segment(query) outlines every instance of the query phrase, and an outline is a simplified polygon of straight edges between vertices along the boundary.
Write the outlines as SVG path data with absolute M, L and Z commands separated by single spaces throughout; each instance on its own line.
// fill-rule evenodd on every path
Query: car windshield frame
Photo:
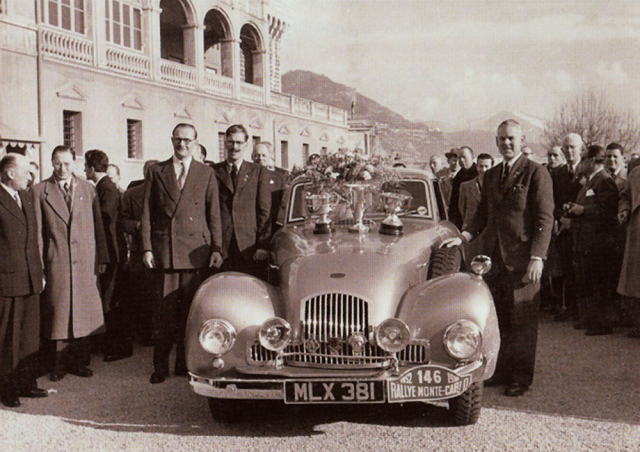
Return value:
M 415 203 L 415 197 L 413 196 L 412 206 L 408 211 L 399 213 L 404 218 L 415 218 L 423 220 L 435 220 L 435 215 L 433 197 L 430 187 L 430 181 L 415 177 L 405 177 L 400 183 L 401 187 L 389 190 L 398 193 L 412 193 L 412 191 L 406 189 L 401 185 L 411 183 L 411 184 L 420 183 L 424 187 L 424 191 L 419 191 L 424 194 L 424 205 L 418 207 L 426 207 L 426 213 L 422 208 L 419 213 Z M 293 183 L 288 192 L 285 220 L 287 224 L 304 222 L 307 218 L 314 217 L 318 215 L 307 215 L 306 206 L 303 196 L 300 191 L 307 187 L 311 186 L 311 183 L 303 179 Z M 367 212 L 366 218 L 379 217 L 386 217 L 385 212 Z M 339 204 L 345 204 L 346 200 L 341 200 Z

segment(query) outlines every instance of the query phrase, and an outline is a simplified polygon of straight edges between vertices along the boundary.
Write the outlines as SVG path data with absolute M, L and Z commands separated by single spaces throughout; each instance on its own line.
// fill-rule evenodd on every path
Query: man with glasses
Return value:
M 175 376 L 187 376 L 184 345 L 186 322 L 193 296 L 204 278 L 209 267 L 219 268 L 222 264 L 221 249 L 221 229 L 217 185 L 213 171 L 210 167 L 193 159 L 193 149 L 197 144 L 197 131 L 193 125 L 181 123 L 174 128 L 171 140 L 175 152 L 171 158 L 150 167 L 145 177 L 145 187 L 141 226 L 144 265 L 150 269 L 156 268 L 162 274 L 158 278 L 157 298 L 154 302 L 153 312 L 155 344 L 153 362 L 155 368 L 149 383 L 156 384 L 164 382 L 169 374 L 169 359 L 173 343 L 177 341 Z

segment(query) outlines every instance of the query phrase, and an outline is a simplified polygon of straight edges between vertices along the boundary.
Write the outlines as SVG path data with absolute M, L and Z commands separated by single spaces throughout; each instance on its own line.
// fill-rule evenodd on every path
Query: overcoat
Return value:
M 629 221 L 627 224 L 627 233 L 626 244 L 621 272 L 617 292 L 625 296 L 640 298 L 640 185 L 640 166 L 636 166 L 629 174 L 627 180 L 627 185 L 620 195 L 618 210 L 620 212 L 627 210 L 629 211 Z
M 94 187 L 87 181 L 72 176 L 72 201 L 70 210 L 66 205 L 63 193 L 53 176 L 33 187 L 35 207 L 39 233 L 38 238 L 44 263 L 46 283 L 41 302 L 42 326 L 42 334 L 45 339 L 56 340 L 84 337 L 98 331 L 104 325 L 103 310 L 98 285 L 98 264 L 109 264 L 109 258 L 98 198 Z

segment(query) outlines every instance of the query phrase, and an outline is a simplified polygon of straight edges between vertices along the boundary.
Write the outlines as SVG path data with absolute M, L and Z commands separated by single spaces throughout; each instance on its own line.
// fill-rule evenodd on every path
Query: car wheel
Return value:
M 439 248 L 434 251 L 431 256 L 431 261 L 429 266 L 428 279 L 432 279 L 441 276 L 458 272 L 460 270 L 462 263 L 462 253 L 460 247 L 453 247 L 449 248 L 445 247 L 443 248 Z
M 250 401 L 246 400 L 208 398 L 209 408 L 212 416 L 215 421 L 226 423 L 235 423 L 240 422 L 248 410 Z
M 449 400 L 449 412 L 455 424 L 462 426 L 475 424 L 479 418 L 483 402 L 483 382 L 474 382 L 469 388 L 469 389 L 459 396 Z

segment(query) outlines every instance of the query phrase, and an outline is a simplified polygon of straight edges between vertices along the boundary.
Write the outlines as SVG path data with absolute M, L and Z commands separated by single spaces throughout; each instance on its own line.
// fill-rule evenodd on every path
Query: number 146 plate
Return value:
M 385 399 L 383 385 L 383 381 L 285 381 L 284 385 L 285 393 L 285 403 L 292 404 L 343 403 L 383 403 Z

